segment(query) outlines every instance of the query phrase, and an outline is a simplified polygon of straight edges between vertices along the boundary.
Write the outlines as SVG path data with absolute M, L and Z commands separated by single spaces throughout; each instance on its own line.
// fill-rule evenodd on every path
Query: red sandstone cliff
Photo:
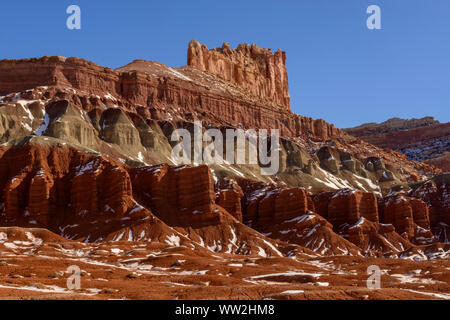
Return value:
M 78 58 L 49 57 L 19 60 L 0 60 L 0 95 L 23 91 L 40 86 L 68 87 L 101 97 L 108 94 L 119 99 L 122 108 L 136 112 L 137 106 L 152 109 L 152 114 L 166 113 L 165 106 L 169 106 L 173 113 L 185 117 L 195 113 L 199 119 L 214 120 L 216 123 L 251 128 L 280 129 L 281 134 L 287 136 L 311 136 L 322 140 L 345 135 L 332 125 L 320 119 L 316 120 L 291 113 L 288 102 L 284 107 L 273 99 L 278 99 L 279 93 L 272 93 L 269 83 L 273 83 L 270 73 L 265 79 L 263 74 L 258 74 L 257 78 L 262 84 L 262 95 L 256 95 L 232 82 L 206 74 L 195 68 L 187 67 L 175 69 L 158 63 L 139 60 L 117 70 L 112 70 Z
M 85 299 L 87 295 L 115 298 L 225 299 L 332 298 L 366 298 L 423 297 L 420 292 L 399 289 L 406 276 L 395 282 L 398 273 L 408 273 L 408 289 L 447 292 L 450 223 L 449 178 L 447 174 L 431 178 L 438 170 L 425 164 L 406 160 L 405 156 L 391 150 L 383 150 L 351 136 L 324 121 L 301 117 L 290 112 L 285 54 L 247 45 L 231 50 L 226 44 L 220 49 L 210 50 L 192 41 L 188 53 L 188 66 L 174 69 L 156 62 L 137 60 L 115 71 L 77 58 L 50 57 L 13 61 L 0 61 L 0 100 L 0 290 L 1 296 L 40 297 L 37 291 Z M 172 166 L 170 135 L 176 127 L 192 131 L 194 120 L 203 120 L 206 127 L 223 131 L 230 128 L 279 128 L 282 135 L 280 150 L 280 170 L 277 175 L 261 177 L 258 165 Z M 82 266 L 83 283 L 93 288 L 72 292 L 61 288 L 66 285 L 63 269 L 74 264 Z M 367 266 L 376 264 L 383 270 L 383 290 L 370 290 L 365 287 Z M 410 271 L 418 275 L 426 265 L 426 278 L 412 277 Z M 104 282 L 117 289 L 102 288 Z
M 187 58 L 187 65 L 202 71 L 206 71 L 234 84 L 250 91 L 253 95 L 271 100 L 281 106 L 286 110 L 290 110 L 290 101 L 287 70 L 286 67 L 286 53 L 280 50 L 273 54 L 270 49 L 263 49 L 254 44 L 250 46 L 247 44 L 241 44 L 235 49 L 230 49 L 229 43 L 224 43 L 222 48 L 209 50 L 206 46 L 194 40 L 189 43 Z
M 410 174 L 420 178 L 419 172 L 429 173 L 436 172 L 435 168 L 419 163 L 407 162 L 399 153 L 378 149 L 351 136 L 320 119 L 312 119 L 294 114 L 287 108 L 282 108 L 267 96 L 256 96 L 248 90 L 209 72 L 203 72 L 193 67 L 171 68 L 156 62 L 138 60 L 115 71 L 78 58 L 45 57 L 38 59 L 12 60 L 0 60 L 0 94 L 4 94 L 5 112 L 0 129 L 6 136 L 27 134 L 19 122 L 19 114 L 15 122 L 11 122 L 10 113 L 17 113 L 17 108 L 13 107 L 18 99 L 31 108 L 40 109 L 33 104 L 46 104 L 55 100 L 64 99 L 88 114 L 94 128 L 100 131 L 102 113 L 113 118 L 115 113 L 123 113 L 120 117 L 130 124 L 121 139 L 116 132 L 121 125 L 108 127 L 104 132 L 100 132 L 100 140 L 106 139 L 108 143 L 115 143 L 119 141 L 129 141 L 124 137 L 129 135 L 135 139 L 140 135 L 144 146 L 155 146 L 145 127 L 155 127 L 148 122 L 166 121 L 165 128 L 176 126 L 175 121 L 180 122 L 192 121 L 198 119 L 215 126 L 227 126 L 251 129 L 279 129 L 281 135 L 298 144 L 309 153 L 315 153 L 323 143 L 334 144 L 339 150 L 345 150 L 350 156 L 342 157 L 343 167 L 352 170 L 353 155 L 363 162 L 366 157 L 379 157 L 392 167 L 398 167 L 397 179 L 409 179 Z M 300 161 L 299 168 L 308 165 L 307 172 L 317 172 L 312 165 L 303 163 L 306 159 Z M 292 154 L 287 154 L 289 162 L 301 160 Z M 89 124 L 80 124 L 85 131 L 92 131 Z M 155 164 L 165 161 L 154 153 L 158 161 L 148 162 Z M 74 131 L 68 121 L 65 131 Z M 138 154 L 139 150 L 133 146 L 133 155 Z M 359 163 L 354 163 L 355 168 L 361 167 Z M 376 173 L 378 179 L 384 172 Z M 132 126 L 141 127 L 136 131 Z M 327 161 L 322 159 L 321 166 Z M 46 135 L 52 134 L 49 130 Z
M 365 124 L 354 128 L 344 129 L 347 133 L 360 138 L 372 144 L 382 148 L 388 148 L 402 152 L 411 160 L 422 161 L 432 164 L 446 171 L 450 171 L 450 163 L 449 159 L 450 149 L 450 123 L 440 123 L 431 117 L 427 117 L 420 119 L 413 119 L 409 120 L 394 118 L 379 124 L 375 123 Z
M 212 251 L 279 256 L 284 249 L 300 250 L 299 245 L 323 255 L 393 253 L 397 255 L 415 245 L 433 242 L 430 226 L 438 237 L 444 239 L 436 225 L 446 222 L 448 206 L 440 194 L 431 196 L 432 202 L 409 198 L 399 206 L 387 199 L 376 199 L 397 184 L 421 180 L 436 172 L 435 168 L 407 160 L 396 152 L 380 149 L 350 136 L 324 121 L 301 117 L 290 112 L 284 53 L 244 45 L 232 51 L 225 45 L 222 49 L 210 50 L 193 42 L 189 48 L 189 66 L 175 69 L 158 63 L 139 60 L 115 71 L 77 58 L 50 57 L 13 61 L 0 61 L 0 94 L 0 128 L 4 144 L 0 158 L 3 212 L 2 223 L 28 226 L 32 222 L 68 237 L 83 240 L 148 240 L 205 247 Z M 174 128 L 192 128 L 192 120 L 203 120 L 212 128 L 279 128 L 283 136 L 281 148 L 282 169 L 279 175 L 270 178 L 273 183 L 250 181 L 248 177 L 259 179 L 253 167 L 215 167 L 212 172 L 206 166 L 190 167 L 171 167 L 169 136 Z M 343 190 L 312 195 L 311 191 L 335 190 L 350 187 L 366 191 Z M 222 179 L 232 172 L 238 181 Z M 37 140 L 41 146 L 29 146 L 29 140 Z

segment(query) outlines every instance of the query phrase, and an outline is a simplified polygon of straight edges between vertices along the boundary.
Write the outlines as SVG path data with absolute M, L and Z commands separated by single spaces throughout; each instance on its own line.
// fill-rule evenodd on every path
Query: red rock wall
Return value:
M 275 224 L 279 224 L 291 219 L 305 214 L 308 210 L 308 206 L 312 205 L 308 201 L 308 196 L 304 188 L 276 188 L 269 190 L 261 191 L 261 195 L 257 197 L 251 197 L 246 203 L 244 221 L 251 221 L 251 225 L 258 230 L 264 231 L 269 227 Z
M 363 217 L 372 222 L 378 222 L 378 214 L 377 199 L 375 194 L 359 191 L 342 190 L 334 192 L 327 192 L 318 194 L 313 197 L 314 202 L 317 212 L 331 222 L 335 226 L 337 227 L 344 223 L 353 224 Z
M 414 237 L 415 231 L 415 227 L 412 207 L 409 200 L 406 197 L 399 195 L 388 197 L 379 202 L 382 207 L 383 215 L 382 223 L 387 224 L 392 224 L 397 232 L 398 233 L 408 239 Z
M 436 166 L 437 167 L 442 169 L 444 173 L 445 172 L 450 172 L 450 154 L 444 154 L 446 155 L 437 158 L 424 161 L 425 163 Z
M 377 198 L 375 194 L 359 191 L 353 191 L 346 189 L 337 191 L 321 193 L 313 196 L 315 207 L 318 213 L 329 220 L 333 225 L 338 226 L 345 223 L 354 224 L 362 217 L 372 222 L 379 222 Z
M 118 85 L 119 75 L 111 69 L 99 66 L 91 62 L 77 58 L 53 57 L 38 58 L 18 60 L 0 60 L 0 94 L 4 94 L 22 91 L 40 86 L 51 86 L 55 85 L 72 87 L 96 94 L 102 95 L 106 92 L 117 93 Z
M 395 131 L 383 133 L 377 133 L 367 132 L 363 130 L 348 131 L 349 133 L 358 137 L 370 143 L 383 148 L 399 149 L 413 143 L 450 135 L 450 123 L 445 123 L 441 124 L 433 124 L 428 126 L 406 130 Z M 369 135 L 365 134 L 373 133 Z
M 131 169 L 130 173 L 132 180 L 134 195 L 144 204 L 152 208 L 152 212 L 169 225 L 183 227 L 199 227 L 219 223 L 219 216 L 214 211 L 215 200 L 214 183 L 211 173 L 207 166 L 189 167 L 182 167 L 174 168 L 167 165 L 160 165 L 160 166 L 137 168 Z
M 288 189 L 283 189 L 276 193 L 270 193 L 259 203 L 258 218 L 258 224 L 261 226 L 268 226 L 275 223 L 281 223 L 286 220 L 294 218 L 304 214 L 307 212 L 307 199 L 305 189 L 301 188 L 292 188 Z
M 102 97 L 107 93 L 124 100 L 120 102 L 122 108 L 131 111 L 135 112 L 138 104 L 148 109 L 147 114 L 155 115 L 164 107 L 171 106 L 187 116 L 196 113 L 201 117 L 224 124 L 237 126 L 241 124 L 246 128 L 254 128 L 279 129 L 281 135 L 295 137 L 303 135 L 323 140 L 347 135 L 322 119 L 317 120 L 293 114 L 288 108 L 281 109 L 269 101 L 265 102 L 259 97 L 248 97 L 209 90 L 203 84 L 174 77 L 160 77 L 137 71 L 118 71 L 102 67 L 82 59 L 57 57 L 45 57 L 40 59 L 8 60 L 0 60 L 0 95 L 31 89 L 40 86 L 50 86 L 69 87 Z M 83 105 L 95 105 L 91 100 Z
M 326 219 L 328 219 L 328 205 L 331 199 L 334 194 L 334 192 L 325 192 L 314 195 L 312 198 L 317 213 L 321 216 Z
M 223 208 L 239 221 L 242 222 L 243 220 L 241 205 L 241 201 L 244 195 L 241 188 L 234 180 L 230 179 L 224 179 L 219 182 L 216 186 L 216 203 Z
M 445 174 L 435 178 L 436 181 L 430 180 L 411 192 L 409 196 L 422 200 L 428 205 L 430 226 L 436 226 L 440 221 L 450 225 L 450 183 L 449 175 Z
M 0 195 L 0 200 L 5 203 L 4 212 L 0 215 L 0 220 L 7 225 L 30 225 L 52 229 L 75 220 L 82 221 L 102 219 L 110 215 L 116 218 L 121 218 L 134 207 L 130 177 L 126 170 L 102 158 L 65 147 L 59 147 L 27 144 L 23 146 L 19 146 L 0 152 L 0 187 L 3 191 Z
M 418 199 L 414 199 L 413 198 L 409 199 L 412 210 L 414 222 L 421 227 L 425 229 L 430 229 L 429 211 L 427 205 L 424 201 Z
M 187 58 L 187 64 L 202 71 L 206 71 L 216 75 L 223 79 L 246 89 L 256 96 L 269 99 L 280 105 L 286 110 L 290 110 L 290 101 L 287 70 L 286 67 L 286 54 L 280 50 L 273 54 L 270 49 L 264 49 L 255 45 L 241 44 L 235 49 L 231 50 L 228 44 L 224 43 L 222 48 L 209 50 L 206 46 L 199 43 L 194 40 L 189 43 Z
M 360 218 L 360 214 L 358 204 L 358 200 L 359 200 L 353 192 L 347 192 L 341 193 L 337 192 L 331 199 L 328 205 L 328 220 L 333 226 L 337 227 L 345 223 L 353 224 L 357 222 Z
M 363 217 L 372 222 L 379 222 L 378 207 L 377 198 L 375 194 L 373 193 L 359 192 L 355 195 L 358 199 L 359 203 L 359 209 L 361 217 Z

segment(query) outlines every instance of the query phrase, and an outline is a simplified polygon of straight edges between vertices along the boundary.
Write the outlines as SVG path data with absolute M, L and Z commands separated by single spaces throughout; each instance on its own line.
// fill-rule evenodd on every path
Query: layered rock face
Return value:
M 448 172 L 450 166 L 449 158 L 450 148 L 450 123 L 440 123 L 432 117 L 426 117 L 421 119 L 412 119 L 408 120 L 395 118 L 379 124 L 375 123 L 371 123 L 344 130 L 350 134 L 382 148 L 388 148 L 399 151 L 406 155 L 410 160 L 423 161 L 437 166 Z
M 1 218 L 2 225 L 43 227 L 68 237 L 93 241 L 109 234 L 125 226 L 128 220 L 135 222 L 151 218 L 150 211 L 138 206 L 132 197 L 132 189 L 131 182 L 128 172 L 117 163 L 94 154 L 89 154 L 67 146 L 63 143 L 52 138 L 30 137 L 17 142 L 16 146 L 8 148 L 3 147 L 0 158 L 0 169 L 3 173 L 0 180 L 0 186 L 3 191 L 0 196 L 0 201 L 4 203 Z
M 226 44 L 220 49 L 209 50 L 196 42 L 191 42 L 188 51 L 188 66 L 174 69 L 156 62 L 138 60 L 114 71 L 77 58 L 50 57 L 13 61 L 0 61 L 0 112 L 0 184 L 4 189 L 0 199 L 1 223 L 5 225 L 40 226 L 66 237 L 82 241 L 150 241 L 175 246 L 201 247 L 213 252 L 271 257 L 294 256 L 301 251 L 323 255 L 382 255 L 398 257 L 409 249 L 435 242 L 434 236 L 445 241 L 448 206 L 445 201 L 446 184 L 437 184 L 423 192 L 416 188 L 407 196 L 394 195 L 390 198 L 405 197 L 406 201 L 398 205 L 383 196 L 399 185 L 407 190 L 412 183 L 420 183 L 440 171 L 425 164 L 406 160 L 405 156 L 390 150 L 383 150 L 351 136 L 324 121 L 301 117 L 290 112 L 285 54 L 243 44 L 232 51 Z M 225 132 L 229 129 L 280 129 L 279 170 L 276 175 L 262 176 L 260 164 L 223 164 L 178 166 L 170 153 L 176 142 L 170 137 L 175 129 L 183 129 L 192 134 L 196 120 L 202 120 L 205 128 Z
M 214 211 L 215 198 L 214 189 L 214 182 L 210 171 L 207 166 L 202 166 L 194 168 L 187 168 L 183 167 L 173 168 L 166 165 L 132 169 L 131 174 L 132 182 L 135 187 L 134 192 L 139 199 L 147 206 L 151 208 L 163 221 L 172 226 L 189 227 L 187 226 L 198 227 L 219 223 L 219 216 Z
M 382 215 L 382 222 L 394 225 L 396 229 L 399 233 L 407 238 L 412 238 L 414 235 L 414 227 L 413 208 L 410 201 L 405 197 L 401 195 L 397 195 L 388 197 L 380 202 L 380 206 Z M 427 212 L 423 212 L 423 214 L 427 215 Z
M 445 154 L 445 155 L 437 157 L 437 158 L 426 160 L 425 163 L 429 164 L 442 169 L 445 172 L 450 172 L 450 154 L 448 153 Z
M 377 213 L 377 202 L 374 194 L 347 190 L 319 194 L 313 197 L 303 188 L 289 188 L 242 179 L 236 181 L 227 178 L 215 184 L 208 166 L 190 167 L 172 167 L 165 165 L 135 168 L 129 168 L 121 163 L 94 153 L 90 154 L 68 146 L 59 139 L 33 136 L 3 146 L 0 155 L 0 170 L 5 173 L 0 181 L 4 191 L 1 195 L 2 206 L 1 223 L 5 225 L 34 226 L 43 227 L 66 237 L 88 241 L 111 240 L 146 240 L 174 243 L 192 243 L 207 246 L 214 251 L 248 254 L 258 252 L 262 255 L 280 255 L 279 251 L 254 231 L 239 222 L 243 221 L 271 238 L 302 246 L 322 254 L 357 254 L 362 250 L 369 255 L 387 252 L 398 253 L 414 245 L 400 237 L 398 232 L 415 243 L 430 243 L 433 234 L 429 231 L 428 208 L 424 201 L 413 198 L 404 199 L 401 194 L 380 200 L 381 209 Z M 444 207 L 439 215 L 446 214 L 448 207 Z M 424 190 L 417 189 L 417 194 L 424 195 Z M 378 224 L 379 219 L 389 225 Z M 429 194 L 430 201 L 436 196 Z M 239 243 L 247 243 L 243 248 Z M 321 212 L 323 217 L 313 211 Z
M 216 191 L 216 203 L 222 207 L 227 211 L 234 217 L 241 222 L 243 221 L 241 201 L 244 195 L 243 191 L 236 181 L 227 178 L 218 182 L 215 187 Z
M 308 192 L 303 188 L 288 188 L 284 186 L 277 186 L 273 184 L 267 184 L 256 182 L 246 179 L 239 179 L 238 182 L 242 188 L 244 195 L 242 202 L 243 210 L 243 219 L 245 223 L 263 232 L 265 228 L 269 228 L 275 224 L 279 224 L 287 220 L 298 217 L 305 214 L 309 211 L 314 211 L 314 205 Z
M 346 131 L 355 136 L 371 136 L 371 135 L 408 130 L 436 125 L 440 123 L 432 117 L 425 117 L 420 119 L 409 119 L 393 118 L 381 123 L 367 123 L 353 128 L 343 129 Z
M 42 86 L 54 86 L 73 87 L 80 90 L 85 90 L 97 94 L 104 94 L 104 92 L 116 92 L 116 85 L 119 79 L 118 74 L 109 68 L 101 67 L 91 62 L 77 58 L 69 58 L 56 56 L 19 60 L 4 60 L 0 61 L 0 94 L 3 95 L 35 88 Z
M 359 191 L 353 191 L 344 189 L 340 192 L 334 193 L 328 204 L 327 216 L 329 221 L 334 225 L 340 225 L 346 223 L 355 224 L 362 216 L 372 222 L 378 222 L 377 207 L 377 200 L 375 194 L 371 193 L 366 193 Z
M 311 197 L 304 189 L 284 188 L 241 180 L 240 183 L 244 192 L 243 210 L 244 220 L 255 229 L 273 238 L 302 245 L 314 251 L 337 255 L 342 254 L 361 254 L 373 256 L 395 257 L 416 245 L 428 245 L 437 241 L 430 229 L 429 216 L 426 204 L 419 199 L 407 198 L 400 193 L 384 198 L 377 199 L 376 194 L 346 189 L 333 192 L 326 192 L 317 194 Z
M 286 53 L 280 50 L 273 54 L 270 49 L 263 49 L 254 44 L 250 45 L 246 44 L 241 44 L 235 49 L 230 49 L 229 43 L 224 43 L 222 48 L 209 50 L 206 46 L 194 40 L 189 43 L 187 58 L 187 65 L 202 71 L 206 71 L 238 86 L 247 89 L 253 95 L 271 100 L 285 109 L 290 111 L 290 101 L 287 70 L 286 65 Z
M 308 205 L 306 191 L 302 188 L 289 188 L 287 189 L 277 190 L 267 193 L 263 199 L 258 203 L 257 224 L 261 228 L 274 224 L 278 224 L 286 220 L 303 215 L 307 212 L 307 207 Z
M 276 299 L 280 297 L 325 298 L 392 298 L 394 290 L 412 296 L 413 292 L 397 288 L 403 281 L 392 282 L 396 274 L 426 269 L 427 278 L 417 278 L 417 286 L 426 283 L 431 290 L 446 290 L 450 226 L 449 177 L 433 166 L 408 160 L 398 152 L 379 148 L 352 136 L 323 121 L 299 116 L 290 111 L 285 54 L 245 44 L 232 51 L 226 43 L 221 49 L 209 50 L 197 42 L 190 42 L 187 67 L 171 68 L 156 62 L 137 60 L 117 70 L 108 69 L 77 58 L 52 57 L 0 62 L 0 294 L 8 296 L 17 291 L 20 297 L 36 298 L 39 292 L 82 298 L 93 295 L 116 298 L 231 299 Z M 238 129 L 279 129 L 281 134 L 279 148 L 279 171 L 268 176 L 261 173 L 262 163 L 230 163 L 233 159 L 206 165 L 201 161 L 180 165 L 172 151 L 181 141 L 171 136 L 177 128 L 190 135 L 182 138 L 183 142 L 191 142 L 211 129 L 224 133 Z M 365 288 L 367 266 L 376 264 L 382 268 L 384 285 L 392 285 L 385 294 Z M 61 288 L 67 284 L 62 269 L 75 264 L 83 267 L 83 290 L 74 292 Z M 225 139 L 223 149 L 235 150 L 235 158 L 251 147 L 238 148 L 233 137 Z M 118 289 L 95 289 L 107 282 Z M 408 289 L 424 290 L 409 282 Z M 182 152 L 195 151 L 188 144 Z M 201 120 L 202 130 L 195 130 Z M 210 146 L 205 139 L 201 147 Z M 84 289 L 86 283 L 94 289 Z
M 424 183 L 420 184 L 409 193 L 409 196 L 419 199 L 425 203 L 429 212 L 429 222 L 433 232 L 440 241 L 447 242 L 449 238 L 448 236 L 450 229 L 450 181 L 449 174 L 445 174 L 436 177 L 433 179 Z M 423 207 L 422 203 L 420 207 Z
M 407 197 L 401 192 L 382 198 L 378 198 L 372 193 L 344 189 L 336 192 L 329 192 L 317 194 L 312 198 L 318 213 L 325 217 L 332 223 L 335 231 L 363 249 L 368 250 L 372 248 L 381 251 L 402 251 L 407 246 L 411 246 L 411 242 L 421 244 L 431 243 L 435 241 L 433 234 L 430 229 L 429 211 L 425 202 L 418 199 Z M 394 248 L 390 239 L 394 240 Z
M 334 225 L 338 226 L 345 223 L 354 224 L 362 217 L 370 221 L 375 222 L 379 222 L 377 199 L 376 194 L 359 191 L 355 191 L 347 189 L 343 189 L 337 192 L 330 192 L 320 193 L 312 197 L 313 200 L 318 213 L 326 218 Z
M 279 55 L 256 47 L 240 46 L 240 49 L 230 50 L 230 61 L 246 61 L 256 73 L 248 72 L 248 79 L 239 84 L 225 75 L 218 75 L 222 67 L 214 67 L 216 74 L 193 67 L 171 68 L 156 62 L 137 60 L 117 70 L 112 70 L 78 58 L 48 57 L 33 59 L 0 61 L 0 94 L 6 95 L 0 98 L 3 103 L 9 104 L 0 115 L 4 120 L 2 129 L 6 137 L 29 134 L 26 129 L 30 124 L 21 126 L 17 108 L 9 106 L 19 101 L 24 109 L 31 108 L 31 102 L 46 104 L 56 99 L 67 100 L 82 110 L 98 131 L 102 130 L 101 116 L 103 111 L 117 123 L 115 127 L 106 122 L 106 130 L 100 133 L 100 138 L 109 142 L 127 144 L 127 149 L 132 149 L 136 160 L 140 151 L 146 159 L 146 152 L 139 146 L 126 143 L 131 139 L 121 139 L 115 131 L 127 127 L 127 135 L 134 139 L 138 131 L 144 147 L 156 145 L 159 138 L 148 133 L 147 127 L 155 126 L 155 121 L 178 122 L 201 120 L 216 126 L 237 127 L 247 129 L 279 129 L 282 136 L 301 147 L 306 153 L 317 152 L 324 142 L 328 142 L 346 150 L 351 158 L 341 159 L 345 169 L 355 172 L 359 171 L 357 161 L 372 156 L 381 156 L 386 163 L 395 166 L 400 162 L 406 174 L 398 173 L 396 180 L 413 172 L 422 171 L 428 174 L 435 171 L 433 167 L 405 161 L 400 154 L 375 148 L 351 136 L 320 119 L 313 119 L 293 114 L 287 106 L 276 101 L 281 94 L 271 95 L 272 89 L 261 89 L 270 93 L 255 95 L 246 87 L 247 83 L 259 83 L 265 88 L 265 83 L 276 83 L 275 87 L 282 87 L 285 92 L 288 86 L 280 85 L 288 80 L 278 75 L 285 73 L 285 65 L 277 63 Z M 74 128 L 56 124 L 56 133 L 50 131 L 45 134 L 70 137 L 75 134 L 82 143 L 93 140 L 90 129 L 78 121 L 76 132 Z M 137 131 L 121 120 L 116 114 L 122 112 L 131 118 Z M 209 51 L 209 56 L 216 56 L 226 60 L 223 52 L 228 52 L 226 45 L 224 49 Z M 154 152 L 152 156 L 159 161 L 147 162 L 153 164 L 170 161 Z M 306 172 L 315 172 L 315 167 L 303 164 L 299 167 Z M 294 159 L 293 154 L 287 154 L 287 160 Z M 251 80 L 251 74 L 255 75 L 257 82 Z M 122 111 L 107 111 L 111 107 Z M 93 144 L 87 147 L 99 150 Z M 38 110 L 43 106 L 32 106 Z M 40 115 L 34 115 L 36 121 Z M 102 150 L 109 148 L 102 145 Z
M 350 225 L 346 224 L 341 226 L 338 234 L 342 236 L 360 248 L 366 256 L 391 257 L 397 257 L 402 254 L 405 250 L 415 247 L 412 243 L 397 233 L 395 227 L 391 224 L 386 224 L 374 223 L 362 217 L 356 224 Z
M 164 165 L 150 167 L 132 168 L 120 162 L 93 152 L 87 153 L 54 138 L 32 136 L 12 142 L 0 148 L 0 169 L 3 173 L 0 182 L 3 191 L 0 195 L 0 224 L 4 226 L 38 227 L 47 229 L 66 238 L 87 242 L 112 241 L 152 241 L 175 246 L 188 245 L 192 248 L 205 247 L 212 251 L 249 255 L 282 256 L 283 246 L 247 227 L 215 203 L 214 182 L 208 166 L 190 167 L 171 167 Z
M 175 129 L 186 129 L 195 138 L 194 122 L 179 117 L 163 120 L 153 119 L 150 111 L 143 107 L 137 107 L 135 111 L 126 110 L 125 104 L 107 93 L 102 97 L 85 93 L 69 88 L 49 88 L 39 87 L 32 90 L 4 96 L 0 115 L 4 120 L 0 130 L 0 143 L 8 142 L 12 136 L 22 137 L 31 134 L 61 139 L 80 148 L 98 152 L 112 157 L 131 166 L 152 165 L 163 163 L 175 164 L 170 153 L 175 144 L 172 140 L 172 134 Z M 425 171 L 427 166 L 415 163 L 405 163 L 403 158 L 402 166 L 393 166 L 388 164 L 392 159 L 389 154 L 380 158 L 357 153 L 346 151 L 353 145 L 336 141 L 334 146 L 324 146 L 317 148 L 323 143 L 311 142 L 311 146 L 303 143 L 310 141 L 295 140 L 282 137 L 280 141 L 279 170 L 278 180 L 293 186 L 309 186 L 314 193 L 325 188 L 336 189 L 345 187 L 360 188 L 364 190 L 378 192 L 387 189 L 392 185 L 415 176 L 417 181 L 418 174 L 413 173 L 418 169 Z M 219 166 L 214 166 L 213 177 L 234 176 L 246 177 L 264 181 L 271 181 L 262 175 L 259 165 L 234 165 L 225 163 Z M 230 126 L 221 126 L 217 128 L 226 136 Z M 235 141 L 226 139 L 224 148 Z M 233 147 L 236 153 L 236 144 Z M 209 124 L 206 128 L 213 126 Z
M 259 50 L 255 49 L 253 67 L 255 71 L 247 71 L 249 77 L 239 85 L 222 77 L 216 77 L 192 67 L 173 68 L 154 62 L 139 60 L 116 70 L 105 68 L 79 58 L 49 57 L 19 60 L 0 60 L 0 95 L 7 95 L 13 92 L 19 92 L 38 87 L 68 87 L 94 96 L 85 103 L 94 104 L 105 95 L 120 98 L 120 105 L 123 109 L 136 112 L 139 106 L 144 107 L 146 113 L 155 116 L 166 116 L 179 114 L 185 118 L 195 114 L 200 118 L 214 120 L 218 123 L 236 126 L 240 124 L 246 128 L 280 129 L 282 135 L 295 136 L 308 134 L 323 140 L 344 135 L 340 130 L 320 119 L 316 120 L 296 115 L 290 112 L 289 97 L 280 98 L 287 92 L 287 76 L 285 67 L 279 59 L 280 54 L 270 55 L 255 53 Z M 245 88 L 247 81 L 254 81 L 254 87 L 262 93 L 256 95 Z M 267 75 L 258 69 L 259 63 L 265 64 Z M 168 112 L 165 106 L 169 106 L 172 111 Z
M 360 249 L 334 232 L 332 224 L 322 217 L 314 212 L 314 204 L 309 194 L 302 188 L 295 188 L 277 187 L 273 185 L 257 183 L 242 179 L 238 181 L 244 190 L 243 209 L 244 221 L 255 229 L 272 238 L 303 246 L 313 251 L 329 255 L 352 254 L 358 254 Z

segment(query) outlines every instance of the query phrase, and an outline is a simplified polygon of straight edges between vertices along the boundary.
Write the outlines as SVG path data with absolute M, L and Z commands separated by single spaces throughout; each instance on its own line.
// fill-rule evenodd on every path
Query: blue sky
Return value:
M 240 43 L 255 43 L 259 46 L 286 51 L 293 112 L 303 115 L 323 119 L 340 127 L 349 127 L 365 122 L 379 122 L 395 116 L 408 118 L 432 115 L 442 122 L 450 122 L 450 1 L 446 0 L 339 0 L 310 0 L 280 1 L 228 0 L 171 1 L 133 0 L 124 1 L 84 0 L 52 0 L 32 1 L 17 0 L 2 2 L 0 17 L 1 58 L 23 58 L 50 55 L 75 56 L 87 59 L 108 67 L 117 68 L 137 58 L 159 61 L 171 66 L 186 65 L 186 52 L 188 41 L 195 39 L 211 48 L 220 47 L 225 40 L 235 47 Z M 66 8 L 72 4 L 80 5 L 82 12 L 82 30 L 70 31 L 66 28 Z M 380 5 L 382 18 L 382 30 L 368 30 L 366 26 L 366 8 L 372 4 Z

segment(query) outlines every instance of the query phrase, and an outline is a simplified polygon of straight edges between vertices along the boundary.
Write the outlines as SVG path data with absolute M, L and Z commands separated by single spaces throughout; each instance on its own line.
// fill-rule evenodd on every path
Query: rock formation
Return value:
M 286 53 L 280 50 L 273 54 L 270 49 L 263 49 L 254 44 L 250 45 L 246 44 L 241 44 L 235 49 L 230 49 L 230 45 L 226 43 L 220 48 L 210 50 L 205 46 L 194 40 L 189 43 L 187 58 L 187 65 L 202 71 L 206 71 L 247 90 L 253 95 L 270 100 L 279 105 L 286 110 L 290 110 L 290 101 L 288 79 L 286 64 Z
M 319 277 L 340 271 L 341 266 L 327 266 L 331 260 L 342 262 L 344 268 L 355 264 L 374 263 L 366 259 L 389 258 L 409 260 L 446 260 L 449 256 L 450 209 L 448 176 L 434 166 L 409 160 L 399 152 L 374 146 L 325 122 L 296 115 L 290 109 L 285 53 L 243 44 L 232 50 L 226 43 L 219 49 L 209 50 L 194 40 L 188 47 L 188 67 L 173 68 L 154 62 L 137 60 L 115 71 L 78 58 L 51 57 L 0 61 L 0 228 L 0 248 L 9 255 L 22 254 L 23 245 L 50 254 L 68 255 L 67 262 L 79 255 L 86 265 L 101 263 L 119 272 L 136 268 L 125 277 L 130 281 L 139 278 L 139 272 L 151 274 L 152 279 L 161 278 L 168 286 L 188 275 L 190 281 L 182 284 L 182 288 L 197 287 L 199 279 L 215 288 L 238 285 L 254 292 L 249 297 L 264 298 L 260 293 L 275 285 L 263 286 L 264 281 L 284 281 L 319 286 L 325 283 L 316 281 Z M 179 164 L 171 152 L 178 142 L 172 135 L 177 128 L 193 137 L 211 128 L 221 132 L 239 129 L 280 129 L 279 171 L 272 175 L 261 175 L 262 163 L 231 163 L 234 158 L 208 165 L 198 162 Z M 409 130 L 427 130 L 434 121 L 427 119 L 416 123 L 391 121 L 397 135 Z M 233 139 L 225 139 L 224 147 L 240 152 Z M 129 249 L 119 261 L 118 246 Z M 196 121 L 202 121 L 202 131 L 196 132 Z M 305 275 L 305 270 L 316 271 L 319 267 L 320 273 Z M 184 148 L 183 152 L 193 151 L 193 146 Z M 341 281 L 355 281 L 340 276 Z M 42 244 L 53 240 L 53 245 Z
M 429 213 L 429 223 L 434 234 L 442 241 L 446 242 L 448 238 L 448 231 L 450 231 L 450 183 L 449 174 L 444 174 L 436 177 L 424 183 L 419 184 L 410 192 L 409 196 L 419 199 L 426 203 Z M 422 210 L 424 210 L 422 204 L 421 206 Z
M 225 178 L 216 184 L 216 203 L 222 207 L 234 217 L 239 221 L 242 222 L 243 220 L 241 204 L 241 200 L 244 195 L 242 190 L 240 186 L 232 179 Z
M 432 117 L 425 117 L 420 119 L 410 119 L 392 118 L 384 122 L 380 123 L 368 123 L 352 128 L 344 129 L 346 131 L 355 136 L 370 136 L 376 134 L 408 130 L 435 125 L 441 123 Z
M 412 119 L 408 120 L 395 118 L 379 124 L 375 123 L 371 123 L 344 130 L 352 135 L 382 148 L 388 148 L 399 151 L 406 155 L 410 160 L 423 161 L 437 166 L 445 171 L 449 171 L 450 165 L 449 159 L 450 147 L 450 123 L 440 123 L 432 117 L 427 117 L 420 119 Z
M 202 166 L 194 168 L 187 168 L 181 167 L 175 168 L 171 168 L 167 165 L 162 165 L 158 166 L 132 169 L 131 176 L 135 194 L 146 206 L 152 207 L 157 216 L 170 225 L 174 226 L 189 227 L 187 226 L 197 227 L 206 225 L 219 223 L 219 216 L 213 212 L 215 203 L 214 184 L 211 174 L 207 166 Z

